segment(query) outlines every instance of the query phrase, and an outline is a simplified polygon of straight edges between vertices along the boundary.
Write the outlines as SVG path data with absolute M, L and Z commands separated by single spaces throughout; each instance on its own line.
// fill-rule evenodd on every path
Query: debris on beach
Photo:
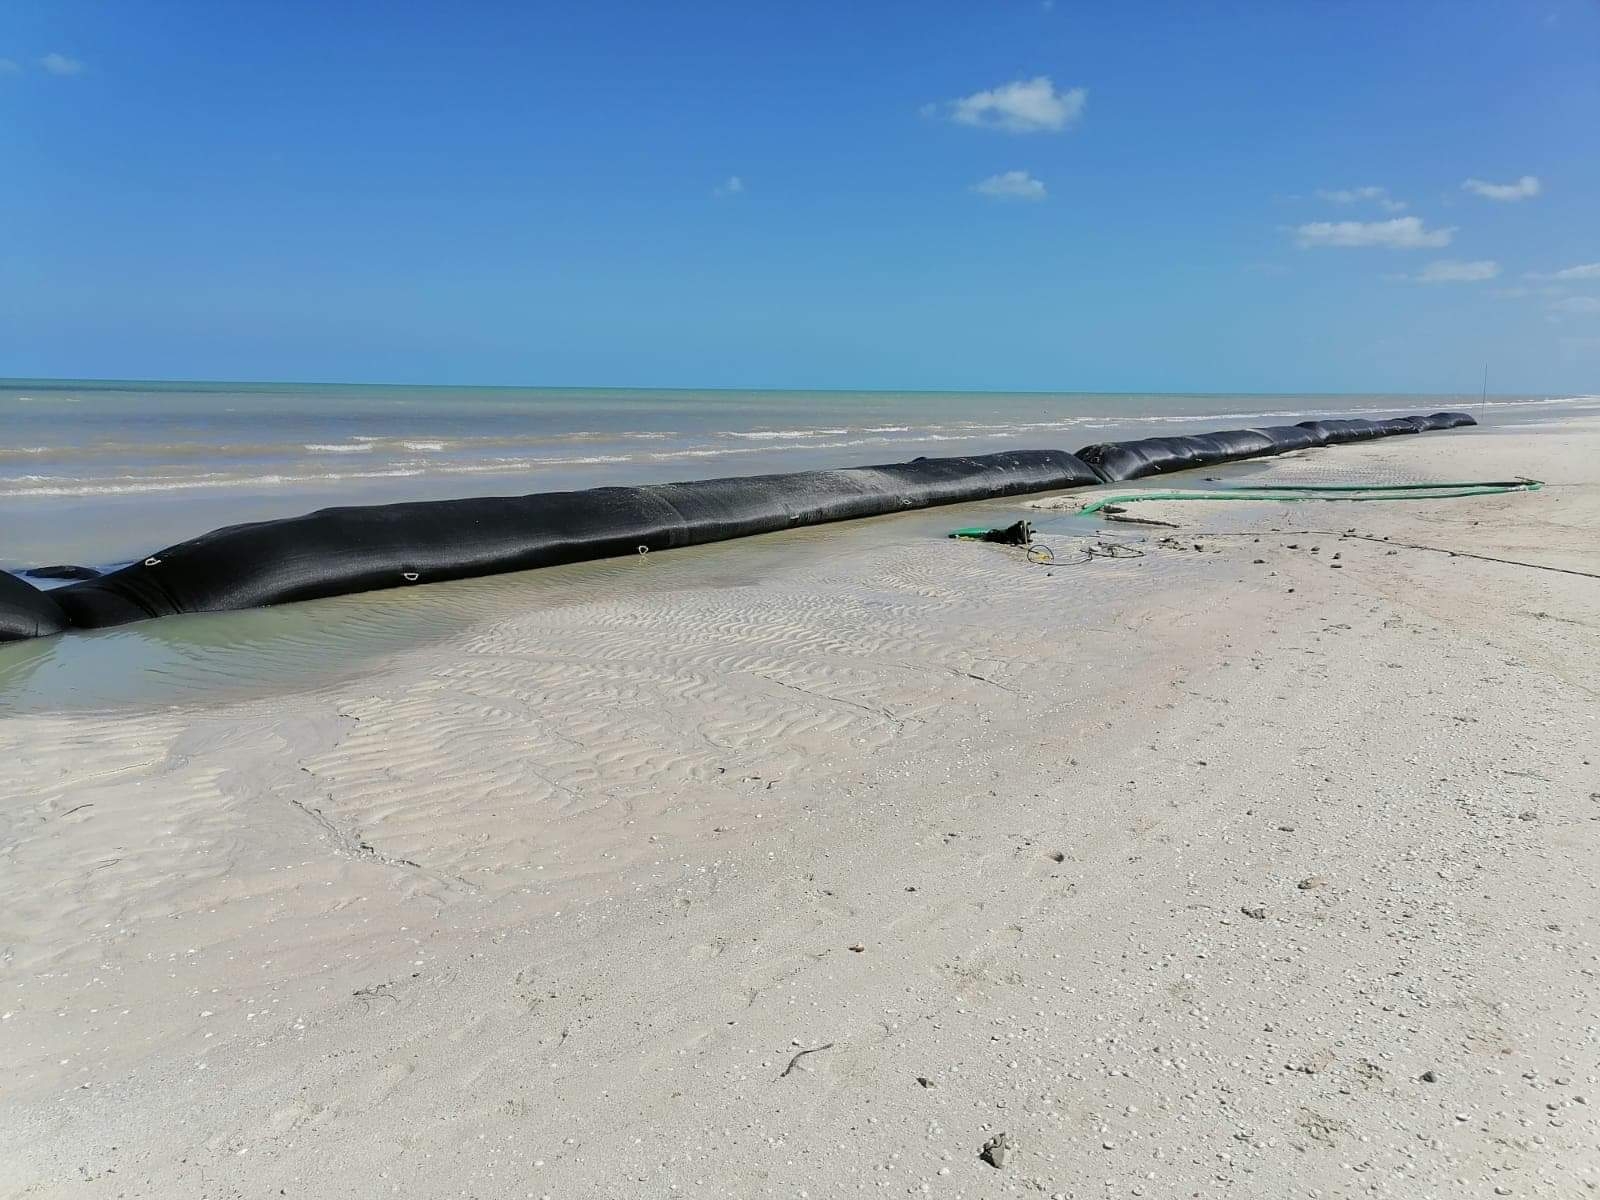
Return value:
M 834 1043 L 830 1042 L 812 1048 L 802 1049 L 794 1054 L 785 1068 L 778 1078 L 781 1079 L 786 1077 L 800 1065 L 800 1060 L 808 1055 L 819 1053 L 833 1048 Z
M 1007 1132 L 1000 1132 L 987 1140 L 983 1145 L 979 1157 L 997 1169 L 1003 1168 L 1010 1154 L 1014 1148 Z

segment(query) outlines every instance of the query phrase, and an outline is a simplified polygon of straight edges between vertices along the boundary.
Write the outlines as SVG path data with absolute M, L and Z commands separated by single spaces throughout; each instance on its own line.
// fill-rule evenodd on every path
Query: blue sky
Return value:
M 1298 3 L 831 3 L 232 3 L 12 0 L 0 14 L 0 375 L 668 386 L 1230 391 L 1475 391 L 1487 361 L 1492 391 L 1600 392 L 1600 8 L 1586 0 Z

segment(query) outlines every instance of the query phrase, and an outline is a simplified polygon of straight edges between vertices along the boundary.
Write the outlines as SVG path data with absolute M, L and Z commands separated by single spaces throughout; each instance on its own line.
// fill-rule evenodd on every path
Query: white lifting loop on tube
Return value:
M 407 582 L 416 583 L 420 577 L 419 572 L 410 571 L 402 572 L 402 578 Z
M 637 552 L 641 558 L 649 554 L 650 551 L 648 546 L 642 544 L 637 546 Z
M 153 567 L 160 564 L 162 560 L 158 557 L 151 556 L 145 559 L 143 565 L 146 567 Z

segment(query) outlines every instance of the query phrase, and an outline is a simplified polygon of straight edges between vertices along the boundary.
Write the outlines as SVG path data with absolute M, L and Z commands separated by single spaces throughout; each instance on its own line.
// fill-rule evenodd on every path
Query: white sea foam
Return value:
M 903 446 L 927 443 L 962 442 L 978 440 L 1010 439 L 1019 436 L 1016 432 L 986 431 L 979 433 L 921 434 L 914 437 L 862 437 L 826 442 L 802 442 L 786 444 L 766 444 L 758 446 L 687 447 L 679 449 L 650 453 L 649 458 L 662 461 L 683 458 L 716 458 L 728 456 L 756 454 L 774 454 L 789 451 L 813 451 L 831 449 L 842 449 L 861 446 Z
M 303 445 L 305 450 L 312 453 L 346 453 L 369 452 L 374 449 L 374 441 L 366 441 L 355 444 L 336 444 L 310 443 Z
M 264 474 L 214 472 L 180 476 L 115 476 L 98 479 L 34 474 L 0 477 L 0 496 L 17 498 L 114 495 L 225 489 L 252 490 L 261 487 L 319 486 L 351 481 L 428 476 L 511 475 L 545 468 L 626 463 L 634 460 L 628 455 L 590 455 L 586 456 L 521 457 L 466 463 L 442 463 L 426 460 L 398 461 L 368 470 L 280 472 Z
M 850 430 L 843 428 L 824 429 L 775 430 L 741 431 L 721 431 L 719 436 L 753 440 L 772 440 L 846 435 Z

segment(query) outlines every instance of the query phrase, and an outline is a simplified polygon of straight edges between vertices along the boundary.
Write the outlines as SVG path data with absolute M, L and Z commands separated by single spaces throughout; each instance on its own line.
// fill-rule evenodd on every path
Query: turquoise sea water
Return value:
M 1117 437 L 1294 421 L 1310 415 L 1413 412 L 1458 407 L 1527 419 L 1569 411 L 1573 398 L 1528 396 L 1473 397 L 1390 395 L 1356 396 L 687 391 L 0 380 L 0 566 L 124 562 L 223 524 L 291 515 L 324 505 L 498 494 L 859 464 L 1017 448 L 1065 448 Z

